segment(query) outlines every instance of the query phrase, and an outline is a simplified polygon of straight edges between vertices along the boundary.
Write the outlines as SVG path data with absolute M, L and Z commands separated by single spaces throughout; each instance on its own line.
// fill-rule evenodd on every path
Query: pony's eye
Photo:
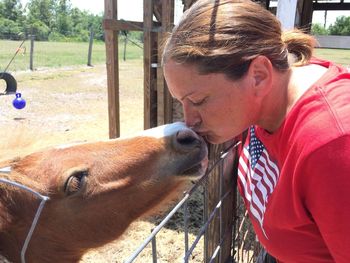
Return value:
M 69 176 L 66 182 L 64 188 L 64 193 L 65 191 L 66 195 L 70 195 L 75 193 L 79 191 L 84 185 L 85 184 L 86 176 L 88 175 L 88 171 L 84 170 L 82 171 L 76 171 Z

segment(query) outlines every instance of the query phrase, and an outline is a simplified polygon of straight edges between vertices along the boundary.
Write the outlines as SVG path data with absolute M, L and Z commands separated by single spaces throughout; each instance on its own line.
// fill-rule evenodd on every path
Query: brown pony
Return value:
M 207 147 L 202 138 L 181 123 L 177 123 L 148 130 L 135 137 L 60 147 L 33 153 L 23 157 L 0 162 L 0 224 L 0 254 L 13 262 L 77 262 L 87 250 L 99 247 L 119 237 L 133 220 L 151 211 L 173 198 L 186 183 L 204 173 L 207 163 Z M 23 189 L 22 185 L 32 190 Z

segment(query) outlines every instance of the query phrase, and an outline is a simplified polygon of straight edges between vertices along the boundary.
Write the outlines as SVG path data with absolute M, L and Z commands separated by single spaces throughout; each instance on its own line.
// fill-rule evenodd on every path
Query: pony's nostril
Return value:
M 179 145 L 184 146 L 193 146 L 200 145 L 201 142 L 199 136 L 193 131 L 189 129 L 185 129 L 178 131 L 176 135 L 176 141 Z

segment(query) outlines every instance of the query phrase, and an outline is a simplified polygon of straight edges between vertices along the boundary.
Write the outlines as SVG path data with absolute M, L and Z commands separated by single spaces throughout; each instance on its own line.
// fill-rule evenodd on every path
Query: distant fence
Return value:
M 91 66 L 106 63 L 106 50 L 104 42 L 93 40 L 93 31 L 91 33 L 89 42 L 66 42 L 44 41 L 37 41 L 34 36 L 27 36 L 20 40 L 6 39 L 0 39 L 0 71 L 4 71 L 4 70 L 15 54 L 17 54 L 8 68 L 8 72 L 26 70 L 33 70 L 47 68 L 53 68 L 80 65 L 86 65 Z M 123 48 L 120 49 L 121 57 L 125 60 L 141 58 L 143 45 L 139 39 L 135 39 L 122 35 L 120 37 L 120 44 Z
M 177 204 L 155 228 L 150 235 L 144 241 L 124 263 L 133 263 L 149 243 L 152 247 L 152 263 L 158 262 L 157 255 L 157 234 L 180 209 L 183 209 L 183 220 L 184 248 L 182 252 L 182 262 L 186 263 L 191 262 L 191 255 L 201 239 L 204 238 L 204 244 L 203 258 L 200 262 L 211 263 L 244 263 L 255 262 L 262 248 L 256 239 L 243 205 L 242 201 L 239 197 L 235 187 L 231 187 L 224 191 L 224 184 L 228 182 L 225 176 L 225 167 L 231 162 L 226 160 L 236 152 L 235 148 L 241 143 L 237 142 L 222 152 L 209 168 L 207 172 L 184 196 Z M 219 190 L 219 198 L 211 211 L 206 211 L 209 207 L 204 204 L 204 215 L 207 215 L 196 237 L 193 242 L 189 242 L 188 220 L 191 212 L 188 206 L 188 202 L 194 193 L 203 187 L 206 188 L 211 187 L 207 181 L 215 182 Z M 217 242 L 209 252 L 205 239 L 206 234 L 210 231 L 210 226 L 214 221 L 218 221 L 217 233 L 214 234 L 218 236 Z M 224 207 L 228 200 L 231 202 L 235 212 L 232 216 L 232 223 L 229 228 L 223 219 Z M 220 172 L 218 180 L 209 180 L 214 170 L 219 168 Z M 228 238 L 229 242 L 229 254 L 225 249 L 225 243 Z M 237 178 L 231 174 L 231 181 L 235 182 Z M 234 200 L 229 200 L 232 195 Z M 203 199 L 206 200 L 204 193 Z
M 319 44 L 319 47 L 324 48 L 346 49 L 350 49 L 350 36 L 343 36 L 325 35 L 317 35 L 315 36 Z
M 50 42 L 36 41 L 34 36 L 28 39 L 20 40 L 0 40 L 0 71 L 3 71 L 10 62 L 12 63 L 8 66 L 8 71 L 28 70 L 34 70 L 42 68 L 58 67 L 76 65 L 87 65 L 91 66 L 94 62 L 95 57 L 92 57 L 93 50 L 92 43 L 76 42 Z M 99 56 L 103 56 L 102 61 L 105 61 L 105 55 L 101 52 L 105 52 L 104 45 L 99 45 L 101 50 Z M 98 63 L 100 63 L 100 59 L 98 57 Z

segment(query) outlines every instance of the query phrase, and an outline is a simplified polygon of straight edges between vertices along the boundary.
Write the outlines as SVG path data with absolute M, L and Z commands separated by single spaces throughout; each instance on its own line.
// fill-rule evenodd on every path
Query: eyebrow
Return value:
M 181 98 L 180 97 L 180 101 L 184 100 L 185 98 L 195 93 L 195 91 L 191 92 L 187 94 Z

